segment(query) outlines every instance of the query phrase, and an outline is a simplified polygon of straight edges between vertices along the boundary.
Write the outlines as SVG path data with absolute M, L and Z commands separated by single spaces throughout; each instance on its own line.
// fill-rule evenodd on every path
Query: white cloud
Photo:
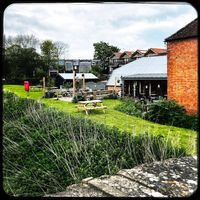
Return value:
M 172 34 L 198 16 L 197 14 L 191 6 L 187 5 L 178 5 L 141 4 L 122 3 L 108 4 L 61 4 L 55 3 L 57 4 L 14 4 L 10 6 L 5 10 L 4 23 L 4 31 L 6 35 L 29 34 L 33 34 L 41 40 L 50 39 L 57 41 L 62 41 L 69 44 L 69 53 L 71 58 L 93 58 L 93 43 L 95 42 L 104 41 L 117 46 L 123 50 L 132 50 L 151 47 L 150 45 L 158 45 L 158 41 L 152 42 L 149 41 L 149 37 L 144 36 L 148 31 L 152 32 L 153 31 L 158 34 L 165 29 Z M 164 38 L 160 39 L 160 46 L 164 46 L 163 42 Z

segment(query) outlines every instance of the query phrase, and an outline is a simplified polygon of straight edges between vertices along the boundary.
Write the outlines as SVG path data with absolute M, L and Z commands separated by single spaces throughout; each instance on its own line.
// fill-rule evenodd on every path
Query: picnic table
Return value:
M 88 111 L 91 110 L 95 110 L 102 109 L 105 114 L 105 108 L 106 110 L 107 106 L 104 106 L 102 101 L 100 100 L 91 100 L 89 101 L 79 101 L 78 104 L 77 109 L 78 107 L 78 111 L 84 110 L 86 113 L 86 115 L 88 115 Z

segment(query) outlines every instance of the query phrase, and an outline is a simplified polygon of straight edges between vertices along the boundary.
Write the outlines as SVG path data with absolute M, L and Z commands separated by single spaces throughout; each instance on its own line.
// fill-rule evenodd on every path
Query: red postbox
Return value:
M 29 81 L 24 81 L 24 87 L 25 91 L 29 91 L 30 88 Z

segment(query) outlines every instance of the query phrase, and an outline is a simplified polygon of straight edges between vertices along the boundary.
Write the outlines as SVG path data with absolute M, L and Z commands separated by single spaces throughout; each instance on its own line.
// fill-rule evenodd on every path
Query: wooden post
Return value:
M 75 70 L 73 70 L 73 96 L 72 96 L 74 99 L 75 95 L 76 86 L 75 83 L 76 85 L 75 80 Z
M 116 91 L 116 76 L 115 78 L 115 83 L 114 90 L 114 94 Z
M 86 88 L 85 81 L 85 75 L 83 74 L 82 78 L 83 76 L 83 90 L 87 89 Z
M 151 82 L 149 82 L 149 96 L 151 96 Z
M 141 80 L 139 83 L 139 94 L 141 94 Z
M 121 96 L 124 97 L 124 81 L 121 76 L 122 83 L 121 81 L 121 92 L 122 92 Z
M 45 77 L 43 77 L 43 94 L 45 97 Z
M 136 96 L 136 83 L 135 81 L 133 85 L 134 93 L 134 99 Z
M 130 96 L 130 83 L 128 81 L 129 86 L 128 84 L 128 93 Z
M 97 91 L 93 91 L 93 99 L 96 100 L 97 99 L 96 92 Z

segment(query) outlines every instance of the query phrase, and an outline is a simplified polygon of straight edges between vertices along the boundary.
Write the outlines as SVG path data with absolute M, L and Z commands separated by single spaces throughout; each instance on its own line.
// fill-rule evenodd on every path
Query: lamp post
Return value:
M 72 97 L 74 98 L 76 94 L 76 72 L 78 68 L 78 64 L 79 64 L 78 60 L 77 60 L 73 62 L 73 93 Z
M 83 72 L 82 76 L 83 80 L 83 90 L 85 90 L 86 89 L 85 84 L 85 74 Z
M 76 81 L 75 78 L 76 80 L 76 75 L 77 65 L 73 65 L 73 96 L 72 97 L 74 98 L 76 94 Z

